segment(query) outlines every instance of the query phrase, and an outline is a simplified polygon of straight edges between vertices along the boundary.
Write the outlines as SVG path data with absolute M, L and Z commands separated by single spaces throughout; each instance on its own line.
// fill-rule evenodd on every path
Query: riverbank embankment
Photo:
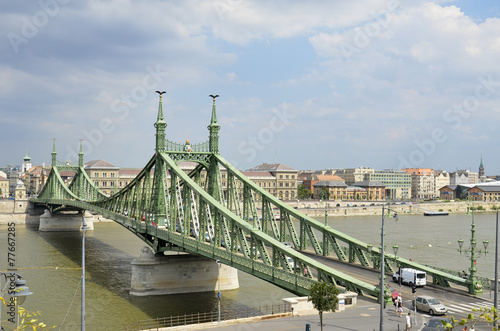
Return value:
M 416 203 L 408 203 L 391 204 L 389 209 L 401 215 L 421 215 L 425 212 L 447 212 L 449 215 L 466 213 L 468 208 L 472 206 L 470 202 L 464 201 L 458 202 L 442 202 Z M 20 224 L 39 224 L 40 213 L 35 212 L 28 200 L 9 200 L 5 199 L 0 201 L 0 224 L 7 224 L 13 222 Z M 343 202 L 339 203 L 333 202 L 328 202 L 327 213 L 328 217 L 370 216 L 381 215 L 383 202 Z M 288 205 L 309 216 L 319 218 L 325 216 L 325 204 L 317 200 L 301 200 L 297 201 L 285 201 Z M 500 203 L 488 202 L 474 202 L 474 206 L 478 212 L 492 212 Z M 96 215 L 94 221 L 102 222 L 111 221 Z

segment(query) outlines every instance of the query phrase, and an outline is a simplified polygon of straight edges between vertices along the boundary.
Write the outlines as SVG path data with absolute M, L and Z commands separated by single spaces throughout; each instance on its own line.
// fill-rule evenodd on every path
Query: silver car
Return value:
M 444 305 L 438 300 L 433 297 L 423 295 L 425 296 L 417 296 L 416 299 L 416 308 L 419 310 L 425 311 L 432 315 L 438 314 L 442 314 L 443 315 L 447 313 L 447 307 Z

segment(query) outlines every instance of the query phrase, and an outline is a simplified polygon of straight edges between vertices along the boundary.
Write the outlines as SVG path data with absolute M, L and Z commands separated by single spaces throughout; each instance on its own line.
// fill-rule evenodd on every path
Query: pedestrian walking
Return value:
M 412 324 L 411 323 L 411 314 L 409 311 L 408 314 L 406 317 L 406 330 L 410 331 L 411 329 Z
M 402 317 L 403 311 L 403 306 L 401 296 L 398 301 L 398 316 L 401 317 Z

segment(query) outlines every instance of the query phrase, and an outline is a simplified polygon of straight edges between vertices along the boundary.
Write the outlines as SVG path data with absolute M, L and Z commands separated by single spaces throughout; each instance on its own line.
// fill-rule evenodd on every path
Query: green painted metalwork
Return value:
M 52 211 L 75 208 L 89 210 L 114 220 L 133 232 L 159 253 L 168 250 L 184 251 L 214 259 L 254 275 L 300 295 L 307 295 L 313 281 L 320 280 L 332 283 L 342 282 L 347 290 L 378 296 L 379 289 L 320 263 L 299 251 L 328 256 L 332 255 L 339 260 L 380 268 L 380 250 L 330 227 L 292 208 L 267 192 L 246 177 L 219 154 L 218 143 L 218 126 L 214 96 L 208 143 L 192 144 L 188 140 L 182 145 L 165 139 L 166 123 L 163 116 L 162 91 L 160 98 L 156 128 L 156 152 L 137 176 L 125 187 L 109 197 L 100 191 L 88 177 L 83 168 L 83 152 L 79 153 L 79 163 L 73 165 L 56 162 L 55 139 L 52 155 L 52 169 L 47 182 L 38 197 L 31 200 L 36 204 L 48 205 Z M 426 271 L 437 283 L 449 286 L 450 281 L 467 287 L 466 280 L 390 254 L 385 254 L 386 268 L 391 271 L 394 264 L 411 267 Z M 70 185 L 66 186 L 58 173 L 63 170 L 75 171 L 75 177 Z M 180 161 L 193 161 L 199 163 L 188 175 L 177 166 Z M 295 249 L 282 245 L 283 241 L 290 241 Z M 292 269 L 287 257 L 292 258 L 296 267 Z M 220 170 L 224 168 L 224 178 Z

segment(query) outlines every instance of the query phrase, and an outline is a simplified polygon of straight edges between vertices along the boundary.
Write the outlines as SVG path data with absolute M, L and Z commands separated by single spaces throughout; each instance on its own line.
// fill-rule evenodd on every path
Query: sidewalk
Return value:
M 162 328 L 161 331 L 196 330 L 237 331 L 248 331 L 252 330 L 269 331 L 306 330 L 306 324 L 310 324 L 310 331 L 318 331 L 321 329 L 319 323 L 319 315 L 300 316 L 292 316 L 272 318 L 265 316 L 261 320 L 248 322 L 246 319 L 238 320 L 234 320 L 218 323 L 197 324 L 193 325 L 170 328 Z M 378 331 L 380 324 L 380 306 L 372 300 L 366 299 L 362 297 L 358 297 L 358 303 L 357 307 L 347 309 L 341 312 L 333 313 L 325 313 L 323 316 L 323 330 L 368 331 Z M 401 318 L 397 316 L 393 305 L 388 304 L 384 310 L 384 331 L 405 330 L 405 317 L 408 313 L 408 309 L 404 308 L 403 314 Z M 417 316 L 416 323 L 413 311 L 411 311 L 412 320 L 413 324 L 412 331 L 417 331 L 423 329 L 423 321 L 421 316 Z M 473 297 L 486 300 L 491 299 L 488 291 L 487 293 Z M 410 306 L 406 303 L 406 307 Z
M 319 315 L 300 316 L 293 316 L 260 320 L 238 324 L 238 320 L 228 321 L 219 323 L 212 323 L 170 328 L 163 328 L 160 330 L 206 330 L 229 331 L 247 331 L 252 330 L 267 331 L 306 330 L 306 324 L 310 324 L 310 331 L 316 331 L 321 329 L 319 323 Z M 360 300 L 357 307 L 347 309 L 341 312 L 335 313 L 325 313 L 323 316 L 323 330 L 373 331 L 374 330 L 379 330 L 380 320 L 380 306 L 376 303 L 364 300 Z M 405 308 L 402 318 L 395 315 L 394 306 L 388 304 L 384 312 L 384 331 L 405 330 L 405 317 L 408 312 Z M 418 327 L 413 328 L 412 331 L 419 330 L 422 326 L 422 321 L 419 321 Z

